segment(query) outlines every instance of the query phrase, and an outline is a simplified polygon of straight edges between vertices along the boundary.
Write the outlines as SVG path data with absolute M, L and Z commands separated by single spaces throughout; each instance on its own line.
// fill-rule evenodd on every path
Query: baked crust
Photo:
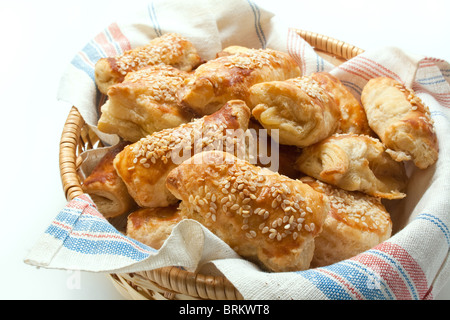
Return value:
M 126 213 L 136 207 L 136 203 L 129 194 L 126 186 L 116 172 L 113 165 L 113 161 L 116 155 L 123 150 L 124 147 L 130 144 L 130 142 L 122 141 L 110 148 L 95 167 L 88 177 L 83 181 L 82 186 L 83 192 L 89 194 L 91 198 L 96 205 L 100 213 L 106 218 L 112 218 Z
M 339 108 L 336 102 L 325 89 L 321 87 L 317 81 L 310 76 L 304 76 L 282 81 L 273 81 L 256 84 L 250 88 L 250 106 L 252 110 L 252 114 L 268 131 L 271 136 L 274 136 L 273 130 L 277 130 L 278 138 L 280 144 L 291 145 L 299 147 L 305 147 L 320 141 L 334 133 L 337 128 L 340 116 Z
M 192 115 L 182 110 L 178 103 L 177 94 L 184 84 L 184 81 L 189 77 L 189 73 L 177 69 L 171 66 L 165 65 L 157 65 L 144 68 L 137 71 L 128 73 L 125 77 L 123 82 L 111 86 L 108 91 L 108 100 L 101 108 L 102 113 L 97 126 L 100 131 L 111 134 L 116 134 L 128 141 L 135 142 L 144 137 L 158 131 L 169 128 L 175 127 L 183 123 L 187 123 L 192 119 Z
M 187 109 L 199 115 L 203 115 L 210 114 L 216 111 L 228 101 L 234 99 L 239 99 L 245 101 L 248 105 L 248 91 L 251 86 L 257 83 L 276 80 L 282 80 L 299 76 L 301 72 L 294 59 L 287 54 L 282 52 L 269 49 L 249 49 L 245 50 L 239 50 L 234 54 L 227 54 L 212 60 L 208 61 L 197 68 L 194 73 L 192 78 L 185 87 L 184 92 L 180 93 L 181 104 Z
M 226 129 L 232 129 L 246 131 L 250 116 L 250 111 L 243 101 L 234 100 L 229 102 L 218 111 L 213 114 L 176 127 L 159 131 L 140 140 L 133 144 L 128 146 L 114 158 L 114 167 L 126 185 L 130 194 L 141 207 L 162 207 L 171 205 L 179 201 L 165 188 L 165 180 L 170 171 L 175 168 L 183 161 L 194 154 L 208 148 L 222 148 L 221 143 L 227 139 Z
M 437 138 L 428 107 L 424 105 L 420 98 L 416 96 L 413 90 L 407 88 L 395 80 L 385 77 L 378 77 L 370 80 L 365 86 L 362 91 L 361 100 L 367 115 L 371 127 L 379 137 L 382 142 L 387 146 L 389 154 L 397 161 L 403 161 L 412 160 L 418 168 L 424 169 L 434 164 L 437 160 L 439 151 Z
M 296 163 L 296 167 L 301 171 L 307 175 L 322 181 L 349 191 L 360 191 L 373 196 L 388 199 L 400 199 L 406 196 L 402 191 L 405 188 L 407 180 L 404 164 L 393 160 L 386 151 L 385 147 L 379 140 L 369 136 L 352 134 L 335 134 L 330 137 L 314 145 L 304 148 Z
M 299 180 L 309 185 L 315 190 L 325 194 L 330 200 L 330 211 L 324 223 L 322 231 L 315 240 L 315 250 L 313 259 L 311 263 L 311 267 L 320 267 L 332 264 L 352 257 L 372 248 L 390 237 L 392 232 L 392 222 L 389 214 L 379 198 L 370 196 L 360 192 L 353 192 L 344 190 L 319 181 L 310 177 L 304 177 Z
M 180 165 L 167 176 L 166 185 L 176 198 L 181 200 L 180 209 L 186 217 L 199 221 L 243 257 L 258 264 L 264 269 L 278 272 L 303 270 L 309 268 L 314 249 L 314 239 L 321 231 L 323 222 L 329 210 L 329 205 L 327 197 L 298 180 L 294 180 L 264 168 L 257 167 L 228 153 L 217 151 L 208 151 L 196 155 Z
M 153 39 L 146 45 L 129 50 L 120 55 L 113 57 L 103 58 L 98 61 L 95 66 L 95 81 L 100 92 L 107 94 L 109 87 L 123 81 L 125 76 L 130 72 L 138 70 L 148 66 L 163 64 L 170 65 L 183 71 L 191 71 L 203 62 L 196 49 L 192 43 L 178 34 L 174 33 L 168 33 L 157 38 Z
M 128 216 L 126 234 L 130 237 L 138 241 L 155 249 L 159 250 L 170 235 L 175 225 L 183 219 L 183 218 L 178 209 L 178 205 L 171 206 L 158 208 L 141 208 L 133 212 Z
M 359 102 L 347 88 L 339 79 L 329 73 L 323 72 L 317 72 L 310 75 L 312 79 L 318 82 L 318 84 L 326 90 L 330 96 L 332 96 L 338 105 L 340 112 L 340 117 L 338 121 L 337 133 L 349 133 L 362 134 L 374 136 L 374 134 L 369 125 L 365 111 L 361 104 Z

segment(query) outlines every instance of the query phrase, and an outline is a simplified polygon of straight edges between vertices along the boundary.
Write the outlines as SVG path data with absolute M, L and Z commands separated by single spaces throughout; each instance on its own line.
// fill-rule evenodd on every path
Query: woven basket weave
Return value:
M 212 276 L 189 272 L 176 267 L 166 267 L 144 272 L 125 274 L 112 274 L 108 275 L 117 289 L 125 299 L 138 300 L 201 299 L 224 300 L 243 300 L 242 296 L 234 286 L 225 278 L 221 276 Z M 83 151 L 104 146 L 96 134 L 86 125 L 76 107 L 72 107 L 65 123 L 60 142 L 59 164 L 63 188 L 67 200 L 71 200 L 83 193 L 81 185 L 82 182 L 77 172 L 82 160 L 79 156 Z M 335 65 L 339 65 L 343 62 L 360 54 L 363 50 L 338 40 L 312 32 L 301 30 L 295 31 L 310 44 L 320 56 Z

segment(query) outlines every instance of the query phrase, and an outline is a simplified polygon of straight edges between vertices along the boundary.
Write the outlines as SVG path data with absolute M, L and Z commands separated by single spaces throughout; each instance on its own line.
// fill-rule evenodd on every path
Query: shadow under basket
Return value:
M 170 300 L 174 299 L 185 300 L 191 299 L 196 300 L 206 299 L 213 300 L 242 300 L 243 297 L 233 284 L 224 277 L 207 275 L 185 271 L 177 267 L 164 267 L 158 269 L 142 272 L 122 274 L 108 274 L 114 285 L 124 298 L 132 300 Z M 60 142 L 59 164 L 61 177 L 66 199 L 69 201 L 82 194 L 81 179 L 77 172 L 82 162 L 80 155 L 83 151 L 103 147 L 102 143 L 98 137 L 85 122 L 75 106 L 70 111 L 64 126 Z M 299 35 L 308 42 L 321 57 L 336 66 L 364 52 L 363 50 L 338 40 L 312 32 L 301 30 L 295 30 Z

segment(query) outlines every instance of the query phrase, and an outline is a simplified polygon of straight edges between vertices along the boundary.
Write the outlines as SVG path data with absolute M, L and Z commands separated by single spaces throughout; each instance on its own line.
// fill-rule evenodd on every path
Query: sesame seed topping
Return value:
M 250 70 L 259 69 L 265 67 L 271 67 L 276 64 L 280 64 L 283 58 L 282 54 L 274 50 L 268 49 L 250 49 L 244 52 L 240 52 L 237 54 L 225 56 L 215 60 L 220 60 L 225 68 L 231 68 L 250 69 Z
M 414 111 L 420 112 L 424 115 L 422 117 L 418 117 L 426 123 L 428 123 L 430 127 L 433 127 L 433 120 L 431 119 L 430 110 L 416 94 L 412 89 L 407 88 L 403 85 L 397 82 L 394 86 L 402 92 L 403 92 L 406 98 L 411 105 L 411 110 Z
M 287 178 L 276 173 L 270 173 L 278 176 L 274 179 L 267 177 L 267 172 L 262 173 L 260 168 L 242 160 L 231 163 L 209 165 L 201 170 L 201 176 L 197 179 L 202 181 L 198 187 L 193 186 L 189 189 L 199 190 L 195 193 L 197 197 L 188 196 L 190 191 L 186 190 L 188 201 L 185 206 L 189 208 L 185 212 L 197 212 L 196 217 L 204 215 L 204 211 L 209 213 L 203 217 L 211 228 L 221 228 L 223 222 L 219 219 L 221 215 L 233 220 L 229 223 L 239 225 L 238 229 L 246 239 L 253 239 L 261 237 L 267 241 L 282 241 L 287 238 L 291 241 L 303 239 L 302 234 L 315 233 L 317 229 L 315 214 L 316 206 L 313 206 L 310 198 L 306 199 L 302 193 L 304 187 L 296 186 L 302 182 Z M 205 211 L 204 205 L 209 206 Z M 213 223 L 220 220 L 220 224 Z M 230 192 L 234 188 L 236 192 Z
M 329 100 L 329 95 L 325 90 L 316 80 L 309 76 L 300 77 L 289 79 L 287 81 L 297 86 L 310 97 L 317 99 L 323 103 L 327 103 Z
M 379 231 L 386 230 L 391 223 L 390 216 L 382 204 L 380 199 L 358 192 L 352 192 L 343 190 L 332 186 L 317 180 L 308 178 L 301 180 L 311 185 L 314 189 L 327 195 L 330 201 L 331 208 L 335 212 L 333 216 L 349 225 L 354 226 L 358 225 L 363 227 L 363 229 L 371 231 Z M 313 228 L 316 226 L 310 225 L 309 228 Z
M 147 67 L 132 72 L 128 72 L 122 84 L 137 84 L 143 88 L 145 88 L 145 94 L 140 94 L 138 99 L 141 104 L 148 104 L 154 101 L 160 103 L 177 104 L 177 93 L 184 85 L 184 81 L 190 77 L 189 73 L 177 69 L 168 65 L 157 65 L 153 66 Z M 148 158 L 152 157 L 150 151 L 146 156 Z
M 125 75 L 130 72 L 141 69 L 148 66 L 164 64 L 171 65 L 176 65 L 184 59 L 186 54 L 189 54 L 183 44 L 186 40 L 178 35 L 173 33 L 169 33 L 161 36 L 150 41 L 147 45 L 136 48 L 125 52 L 121 55 L 114 58 L 118 73 Z

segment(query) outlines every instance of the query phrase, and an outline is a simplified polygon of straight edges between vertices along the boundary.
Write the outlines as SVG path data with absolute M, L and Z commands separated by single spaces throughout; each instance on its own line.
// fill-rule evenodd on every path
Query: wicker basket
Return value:
M 243 300 L 242 296 L 238 291 L 226 278 L 219 276 L 212 276 L 189 272 L 176 267 L 165 267 L 158 269 L 144 272 L 125 274 L 112 274 L 108 275 L 117 289 L 126 299 L 139 300 L 147 300 L 192 299 L 197 300 L 201 299 L 220 300 Z M 60 152 L 59 156 L 60 172 L 64 191 L 67 201 L 83 194 L 80 178 L 77 171 L 82 161 L 79 156 L 81 152 L 91 149 L 101 147 L 102 143 L 96 135 L 85 123 L 76 107 L 72 107 L 64 126 L 60 142 Z M 335 65 L 339 65 L 343 62 L 360 54 L 363 50 L 338 40 L 315 33 L 301 30 L 295 31 L 312 46 L 320 56 Z

